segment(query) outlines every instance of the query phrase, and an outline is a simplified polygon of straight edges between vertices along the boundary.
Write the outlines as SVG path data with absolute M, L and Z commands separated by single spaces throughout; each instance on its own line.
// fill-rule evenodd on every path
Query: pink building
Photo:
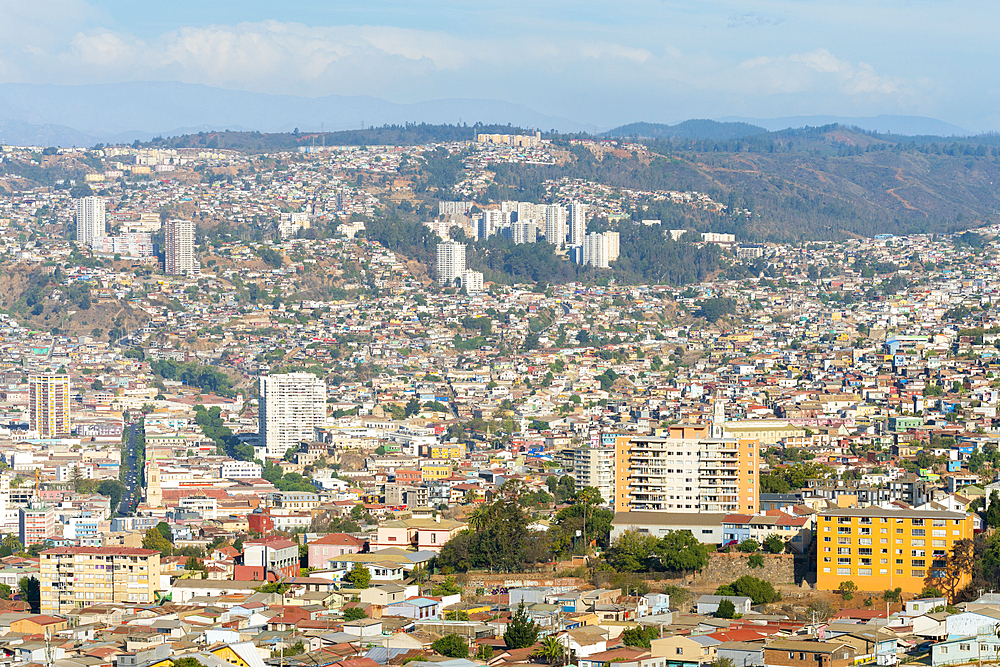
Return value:
M 338 556 L 363 552 L 366 545 L 365 541 L 353 537 L 345 533 L 331 533 L 308 543 L 308 563 L 310 567 L 325 568 L 329 559 Z

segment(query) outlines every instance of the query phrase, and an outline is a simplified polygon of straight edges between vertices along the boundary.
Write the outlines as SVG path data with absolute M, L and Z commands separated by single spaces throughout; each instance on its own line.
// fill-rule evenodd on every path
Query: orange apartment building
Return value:
M 670 427 L 663 437 L 640 436 L 631 438 L 617 437 L 615 449 L 615 492 L 614 507 L 616 512 L 645 511 L 727 513 L 755 514 L 759 507 L 759 442 L 755 439 L 712 438 L 709 425 L 677 425 Z
M 942 590 L 960 590 L 971 582 L 971 572 L 957 572 L 947 562 L 956 541 L 973 538 L 973 516 L 965 513 L 935 510 L 888 510 L 872 506 L 863 508 L 848 508 L 828 510 L 819 514 L 817 526 L 817 589 L 822 590 L 837 590 L 842 582 L 851 581 L 862 591 L 876 591 L 893 590 L 898 587 L 907 593 L 918 594 L 929 581 L 940 578 Z

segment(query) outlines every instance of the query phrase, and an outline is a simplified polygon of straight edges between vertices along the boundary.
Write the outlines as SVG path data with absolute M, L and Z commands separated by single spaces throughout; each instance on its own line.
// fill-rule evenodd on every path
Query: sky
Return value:
M 763 118 L 808 115 L 870 116 L 892 114 L 929 116 L 975 131 L 1000 130 L 1000 78 L 996 66 L 1000 3 L 977 0 L 702 0 L 477 0 L 469 3 L 438 0 L 383 0 L 364 2 L 285 0 L 0 0 L 0 82 L 75 84 L 138 81 L 180 81 L 248 91 L 318 97 L 328 95 L 368 95 L 399 103 L 451 98 L 494 99 L 523 104 L 540 112 L 606 128 L 633 121 L 674 123 L 685 119 L 736 116 Z

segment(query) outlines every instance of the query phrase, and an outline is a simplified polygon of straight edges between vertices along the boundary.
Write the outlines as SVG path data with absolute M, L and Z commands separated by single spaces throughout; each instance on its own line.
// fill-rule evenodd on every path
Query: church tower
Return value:
M 155 461 L 149 463 L 147 470 L 147 483 L 146 504 L 150 507 L 158 507 L 162 506 L 162 492 L 160 484 L 160 471 Z
M 721 438 L 725 437 L 725 429 L 726 415 L 725 410 L 726 402 L 719 392 L 717 392 L 713 402 L 713 413 L 711 421 L 711 438 Z

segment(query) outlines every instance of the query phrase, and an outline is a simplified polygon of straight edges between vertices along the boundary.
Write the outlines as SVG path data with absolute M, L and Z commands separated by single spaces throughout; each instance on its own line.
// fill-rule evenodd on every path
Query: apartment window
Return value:
M 864 556 L 871 556 L 872 554 L 872 549 L 870 548 L 859 548 L 858 553 L 859 555 Z
M 824 542 L 829 542 L 831 541 L 831 537 L 827 536 L 826 535 L 823 539 Z M 842 538 L 837 538 L 840 539 Z
M 897 528 L 896 531 L 897 534 L 903 534 L 903 532 L 904 532 L 902 528 Z
M 925 550 L 919 549 L 921 550 L 911 550 L 911 557 L 924 557 L 925 555 Z
M 844 544 L 848 545 L 851 544 L 851 538 L 849 537 L 838 537 L 838 544 Z
M 922 578 L 926 577 L 925 570 L 920 569 L 918 570 L 912 570 L 911 573 L 911 577 L 916 578 Z
M 848 557 L 838 557 L 838 564 L 843 565 L 850 565 L 852 560 Z
M 903 575 L 904 571 L 901 569 L 896 569 L 895 572 L 896 575 Z
M 845 555 L 850 555 L 851 553 L 851 548 L 849 547 L 838 547 L 837 552 L 838 554 Z
M 916 567 L 925 567 L 925 560 L 923 559 L 915 559 L 911 561 L 911 566 Z
M 838 527 L 838 531 L 836 531 L 840 534 L 851 534 L 851 527 L 847 526 L 849 527 Z
M 910 523 L 914 526 L 923 526 L 924 524 L 924 520 L 922 519 L 912 519 Z
M 830 573 L 831 569 L 832 568 L 826 567 L 824 569 L 823 567 L 823 572 L 826 573 Z
M 946 547 L 946 541 L 944 540 L 932 540 L 932 546 L 935 547 Z
M 866 546 L 872 545 L 872 539 L 870 538 L 862 538 L 858 540 L 859 545 Z
M 851 574 L 851 568 L 847 567 L 849 568 L 838 568 L 837 571 L 838 576 L 850 576 Z
M 921 537 L 925 535 L 925 529 L 913 529 L 911 534 L 915 537 L 919 536 Z
M 858 571 L 858 576 L 872 576 L 872 569 L 868 568 L 859 568 Z
M 683 655 L 683 648 L 681 647 L 677 647 L 676 650 L 676 654 L 679 655 Z
M 911 546 L 917 547 L 921 547 L 925 546 L 925 540 L 919 539 L 913 539 L 915 540 L 911 540 Z

